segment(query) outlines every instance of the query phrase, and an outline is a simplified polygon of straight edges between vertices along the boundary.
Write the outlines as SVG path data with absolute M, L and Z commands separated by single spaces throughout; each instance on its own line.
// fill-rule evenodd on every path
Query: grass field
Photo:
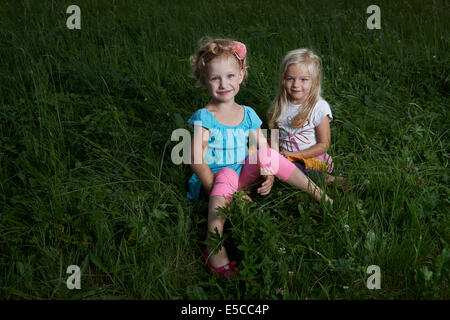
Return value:
M 449 6 L 447 1 L 318 1 L 51 1 L 4 1 L 0 7 L 0 299 L 449 299 L 450 242 L 449 199 Z M 224 239 L 231 258 L 237 260 L 241 277 L 230 281 L 211 276 L 200 259 L 206 233 L 207 201 L 191 202 L 186 198 L 186 183 L 192 173 L 188 165 L 173 165 L 170 154 L 177 142 L 170 141 L 172 130 L 189 127 L 186 120 L 209 100 L 205 93 L 194 88 L 195 81 L 190 75 L 189 56 L 195 52 L 200 37 L 230 37 L 244 42 L 248 47 L 249 77 L 235 100 L 253 108 L 267 126 L 266 112 L 276 93 L 281 59 L 290 50 L 306 46 L 316 51 L 323 61 L 323 95 L 333 110 L 331 154 L 335 163 L 335 173 L 347 177 L 354 185 L 348 194 L 332 186 L 326 189 L 335 202 L 332 210 L 322 207 L 288 185 L 277 181 L 268 197 L 253 195 L 254 203 L 236 200 L 223 213 L 228 217 Z M 66 7 L 76 3 L 81 9 L 81 30 L 68 30 Z M 373 3 L 381 8 L 381 30 L 368 30 L 366 8 Z M 69 290 L 66 285 L 68 265 L 81 267 L 81 290 Z M 381 290 L 369 290 L 366 286 L 369 265 L 381 267 Z

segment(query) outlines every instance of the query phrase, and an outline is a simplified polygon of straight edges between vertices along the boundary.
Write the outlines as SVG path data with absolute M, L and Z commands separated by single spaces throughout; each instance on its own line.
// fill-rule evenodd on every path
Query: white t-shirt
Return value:
M 320 124 L 324 117 L 328 115 L 331 122 L 332 118 L 332 113 L 329 105 L 324 99 L 319 99 L 314 108 L 309 119 L 306 122 L 303 128 L 291 128 L 291 122 L 301 109 L 301 105 L 294 105 L 289 102 L 284 111 L 277 120 L 278 127 L 280 128 L 279 133 L 279 146 L 281 151 L 296 152 L 304 150 L 309 148 L 317 143 L 315 127 Z

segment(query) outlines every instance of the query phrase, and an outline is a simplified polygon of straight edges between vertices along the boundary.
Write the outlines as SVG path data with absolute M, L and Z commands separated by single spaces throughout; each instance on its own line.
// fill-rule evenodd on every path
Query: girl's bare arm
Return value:
M 214 180 L 214 176 L 208 164 L 206 163 L 205 158 L 210 132 L 209 134 L 209 130 L 201 126 L 194 126 L 194 137 L 192 141 L 191 148 L 191 162 L 190 166 L 195 173 L 198 177 L 208 195 L 211 191 L 213 186 Z

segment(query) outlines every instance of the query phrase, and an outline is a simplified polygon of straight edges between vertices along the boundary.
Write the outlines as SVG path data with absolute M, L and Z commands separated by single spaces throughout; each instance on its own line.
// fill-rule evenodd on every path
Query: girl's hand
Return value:
M 289 156 L 291 156 L 295 154 L 294 152 L 282 151 L 279 152 L 279 153 L 287 158 Z
M 264 196 L 265 195 L 269 194 L 273 185 L 275 178 L 275 176 L 273 175 L 265 175 L 263 176 L 265 180 L 262 184 L 260 188 L 256 189 L 259 194 Z

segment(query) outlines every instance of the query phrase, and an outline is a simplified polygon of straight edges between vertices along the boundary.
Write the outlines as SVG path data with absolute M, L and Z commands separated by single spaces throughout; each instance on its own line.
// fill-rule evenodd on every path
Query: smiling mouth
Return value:
M 222 91 L 216 92 L 220 95 L 222 95 L 230 93 L 232 90 L 228 90 L 226 91 Z

